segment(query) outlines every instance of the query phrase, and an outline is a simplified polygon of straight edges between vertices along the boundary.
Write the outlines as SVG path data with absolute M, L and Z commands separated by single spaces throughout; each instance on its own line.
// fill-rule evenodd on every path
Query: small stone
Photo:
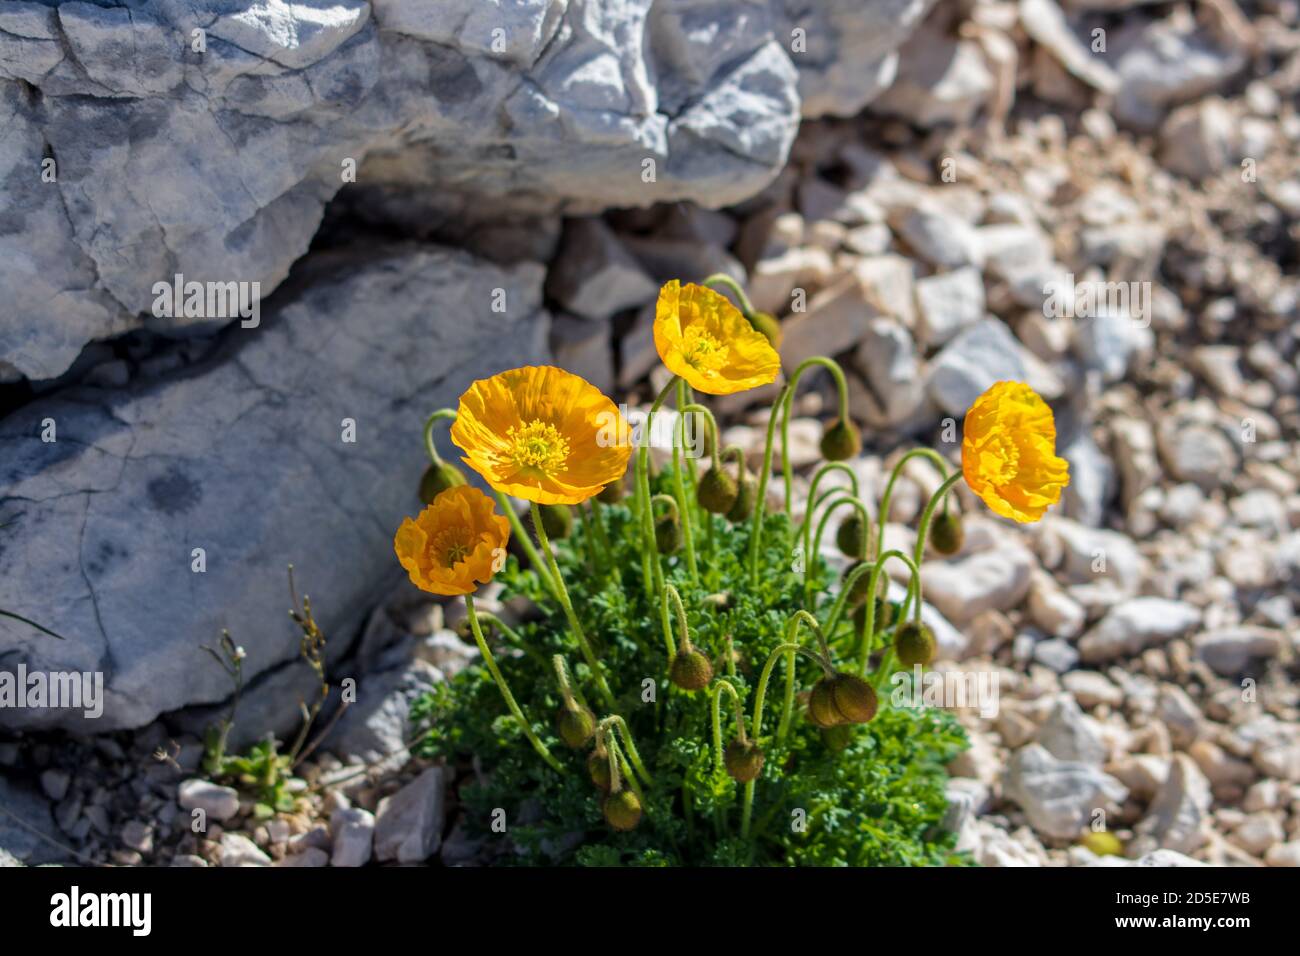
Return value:
M 1136 656 L 1148 647 L 1162 645 L 1185 635 L 1200 623 L 1201 613 L 1190 604 L 1156 597 L 1137 597 L 1117 605 L 1096 625 L 1079 640 L 1079 648 L 1083 661 L 1090 663 L 1103 662 L 1126 656 Z
M 1269 866 L 1278 867 L 1300 867 L 1300 839 L 1289 842 L 1275 845 L 1265 854 L 1265 861 Z
M 330 861 L 330 855 L 323 850 L 315 847 L 306 847 L 300 852 L 291 854 L 286 856 L 274 865 L 288 868 L 297 867 L 319 868 L 327 866 Z
M 444 793 L 444 772 L 442 767 L 431 767 L 396 793 L 380 802 L 375 821 L 375 855 L 381 861 L 396 861 L 406 863 L 421 862 L 436 854 L 441 841 L 445 814 Z
M 266 854 L 251 840 L 242 834 L 227 832 L 222 834 L 220 842 L 220 866 L 227 867 L 270 866 L 272 862 L 270 857 Z
M 1054 757 L 1058 760 L 1100 765 L 1106 761 L 1107 750 L 1095 722 L 1083 713 L 1070 695 L 1061 695 L 1038 732 L 1037 741 Z
M 1025 381 L 1047 401 L 1060 397 L 1064 389 L 1059 376 L 1021 345 L 1005 324 L 995 319 L 982 319 L 959 334 L 946 345 L 931 362 L 926 384 L 927 390 L 935 402 L 945 413 L 961 418 L 983 392 L 998 380 Z
M 145 855 L 152 854 L 154 842 L 153 827 L 139 821 L 128 821 L 122 828 L 121 837 L 122 843 L 128 848 Z
M 205 867 L 209 866 L 208 862 L 201 857 L 190 854 L 178 854 L 171 859 L 170 866 L 177 867 Z
M 41 788 L 49 799 L 56 802 L 62 801 L 66 795 L 72 778 L 66 771 L 56 768 L 51 768 L 42 772 L 40 776 Z
M 952 624 L 961 627 L 987 610 L 1005 611 L 1017 607 L 1029 591 L 1031 571 L 1037 566 L 1032 553 L 1017 542 L 1006 542 L 992 549 L 945 561 L 927 561 L 923 567 L 924 595 Z
M 1090 709 L 1099 705 L 1104 705 L 1114 708 L 1120 706 L 1123 700 L 1123 692 L 1102 674 L 1094 671 L 1073 671 L 1062 676 L 1062 685 L 1072 694 L 1082 707 Z
M 228 820 L 239 812 L 239 796 L 237 791 L 232 788 L 218 785 L 202 779 L 192 778 L 181 783 L 178 792 L 178 801 L 181 807 L 189 811 L 202 810 L 209 820 L 221 822 Z
M 944 345 L 960 331 L 978 322 L 985 314 L 985 297 L 983 279 L 978 269 L 968 267 L 918 280 L 915 284 L 918 338 L 924 347 L 932 348 Z
M 1242 674 L 1253 659 L 1270 659 L 1277 656 L 1284 646 L 1281 633 L 1264 628 L 1250 627 L 1237 627 L 1217 630 L 1198 635 L 1193 642 L 1199 657 L 1221 676 L 1230 677 Z
M 330 826 L 333 836 L 331 862 L 334 867 L 360 867 L 368 863 L 372 855 L 375 818 L 371 813 L 361 808 L 340 807 L 331 814 Z
M 1209 782 L 1191 758 L 1185 754 L 1175 754 L 1169 775 L 1145 817 L 1135 827 L 1135 838 L 1131 846 L 1134 852 L 1143 853 L 1156 849 L 1169 849 L 1189 854 L 1200 847 L 1205 840 L 1205 829 L 1209 820 L 1209 810 L 1212 799 Z
M 1263 857 L 1271 848 L 1285 840 L 1285 832 L 1276 813 L 1261 812 L 1248 815 L 1232 832 L 1227 839 L 1234 844 L 1240 847 L 1252 856 Z
M 1003 794 L 1021 806 L 1031 826 L 1040 834 L 1056 840 L 1075 840 L 1089 823 L 1095 810 L 1125 800 L 1128 790 L 1117 780 L 1092 764 L 1056 760 L 1041 744 L 1031 744 L 1020 749 L 1012 756 L 1003 779 Z

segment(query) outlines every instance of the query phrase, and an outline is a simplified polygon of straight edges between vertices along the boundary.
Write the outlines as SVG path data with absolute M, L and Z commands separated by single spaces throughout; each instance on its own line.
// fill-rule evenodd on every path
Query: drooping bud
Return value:
M 727 519 L 734 524 L 743 523 L 751 518 L 757 500 L 758 486 L 757 478 L 747 475 L 739 481 L 738 492 L 734 505 L 726 515 Z
M 615 504 L 619 502 L 623 499 L 625 493 L 624 486 L 622 479 L 618 479 L 604 487 L 596 496 L 599 501 L 606 504 Z
M 852 458 L 861 451 L 861 437 L 859 431 L 851 422 L 843 421 L 837 419 L 827 427 L 821 440 L 820 447 L 823 458 L 828 461 L 842 461 Z
M 868 528 L 860 512 L 853 508 L 848 516 L 839 526 L 836 536 L 836 543 L 842 554 L 850 558 L 860 559 L 865 555 L 867 542 Z
M 723 758 L 726 771 L 735 780 L 742 783 L 747 783 L 757 779 L 762 769 L 765 757 L 758 745 L 751 740 L 742 741 L 737 739 L 729 743 L 725 749 Z
M 879 633 L 889 628 L 892 623 L 895 611 L 895 605 L 878 597 L 875 603 L 874 633 Z M 865 631 L 867 603 L 863 601 L 855 610 L 853 619 L 855 632 Z
M 548 537 L 557 540 L 567 538 L 572 531 L 573 523 L 573 515 L 569 506 L 564 504 L 548 504 L 539 506 L 543 529 Z
M 916 621 L 910 620 L 900 624 L 895 633 L 894 643 L 896 656 L 899 662 L 908 667 L 918 665 L 927 666 L 933 661 L 937 649 L 936 640 L 930 628 Z
M 557 714 L 556 723 L 558 735 L 569 748 L 578 749 L 585 745 L 595 732 L 596 720 L 592 712 L 574 702 L 572 705 L 568 704 L 563 705 Z
M 602 810 L 605 820 L 613 829 L 626 832 L 635 829 L 642 817 L 642 808 L 640 800 L 631 789 L 623 789 L 617 792 L 609 794 L 602 803 Z
M 655 519 L 655 536 L 657 548 L 660 554 L 669 555 L 676 553 L 682 547 L 683 535 L 679 519 L 675 512 L 669 511 Z
M 454 466 L 444 461 L 437 464 L 430 464 L 426 469 L 421 479 L 418 492 L 420 500 L 426 505 L 430 505 L 439 493 L 450 488 L 465 485 L 466 480 L 462 472 Z
M 702 508 L 713 514 L 727 514 L 735 504 L 740 490 L 735 480 L 722 466 L 715 466 L 701 476 L 697 491 L 697 500 Z
M 610 790 L 611 778 L 608 753 L 602 753 L 594 751 L 588 756 L 586 764 L 589 776 L 592 782 L 597 788 L 606 793 Z
M 933 517 L 929 532 L 929 541 L 936 551 L 945 555 L 954 555 L 960 551 L 964 542 L 964 529 L 960 516 L 953 512 L 941 512 Z
M 874 717 L 878 706 L 876 693 L 869 683 L 861 678 L 845 672 L 837 672 L 834 676 L 821 678 L 814 686 L 809 699 L 809 718 L 815 725 L 824 729 L 847 723 L 866 723 Z
M 679 648 L 670 665 L 670 680 L 679 688 L 689 691 L 696 691 L 707 687 L 713 676 L 713 668 L 708 658 L 696 648 L 692 646 Z

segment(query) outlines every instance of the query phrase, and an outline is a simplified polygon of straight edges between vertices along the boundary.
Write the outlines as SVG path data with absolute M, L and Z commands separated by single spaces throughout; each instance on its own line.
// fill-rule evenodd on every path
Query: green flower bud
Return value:
M 834 727 L 844 722 L 843 717 L 838 710 L 834 701 L 833 688 L 828 679 L 823 678 L 815 684 L 810 694 L 808 702 L 808 718 L 814 725 L 824 729 Z
M 762 751 L 753 741 L 736 739 L 729 743 L 724 751 L 723 760 L 727 772 L 732 778 L 741 783 L 747 783 L 757 779 L 763 766 L 765 757 Z
M 900 663 L 909 667 L 916 665 L 928 665 L 933 661 L 937 649 L 936 640 L 930 628 L 913 620 L 909 620 L 899 625 L 895 633 L 894 644 L 897 658 Z
M 605 820 L 613 829 L 626 832 L 635 829 L 642 817 L 642 807 L 640 801 L 632 790 L 624 789 L 606 796 L 602 804 L 602 810 Z
M 936 551 L 945 555 L 954 555 L 960 551 L 964 542 L 964 528 L 960 517 L 955 513 L 948 513 L 940 512 L 932 518 L 929 530 L 929 542 Z
M 702 508 L 713 514 L 726 514 L 735 505 L 739 492 L 735 479 L 722 468 L 715 466 L 701 476 L 697 491 L 697 500 Z
M 657 548 L 660 554 L 669 555 L 676 553 L 682 547 L 683 535 L 679 519 L 674 512 L 668 512 L 655 519 L 655 536 Z
M 615 504 L 619 502 L 623 499 L 625 492 L 623 481 L 619 479 L 606 486 L 596 496 L 599 501 L 606 504 Z
M 426 505 L 430 505 L 439 493 L 453 487 L 466 485 L 466 480 L 462 472 L 454 466 L 446 462 L 435 465 L 431 463 L 426 469 L 419 484 L 418 494 L 421 501 Z
M 707 687 L 713 676 L 713 668 L 708 658 L 695 647 L 679 648 L 670 665 L 670 679 L 679 688 L 689 691 L 696 691 Z
M 739 483 L 737 496 L 734 505 L 726 514 L 726 518 L 734 524 L 744 523 L 752 516 L 757 501 L 758 483 L 756 478 L 746 475 Z
M 866 723 L 874 717 L 878 706 L 876 693 L 869 683 L 861 678 L 845 672 L 839 672 L 832 677 L 824 677 L 815 684 L 809 699 L 809 717 L 814 724 L 824 729 L 847 723 Z
M 827 427 L 821 440 L 820 447 L 823 458 L 828 461 L 842 461 L 852 458 L 861 451 L 861 438 L 858 429 L 850 422 L 844 422 L 837 419 Z
M 834 680 L 833 690 L 835 705 L 848 723 L 867 723 L 875 716 L 878 706 L 877 696 L 871 685 L 863 679 L 854 675 L 840 672 Z
M 563 539 L 568 537 L 572 530 L 573 524 L 573 515 L 569 506 L 562 504 L 548 504 L 539 506 L 543 529 L 548 537 L 552 539 Z
M 871 572 L 867 571 L 858 577 L 849 590 L 846 599 L 850 606 L 856 606 L 864 602 L 868 593 L 870 585 Z M 842 581 L 847 580 L 854 570 L 866 563 L 860 560 L 848 566 L 842 576 Z
M 751 326 L 765 336 L 769 341 L 773 348 L 779 350 L 783 337 L 782 327 L 778 319 L 770 313 L 764 312 L 755 312 L 747 316 Z
M 564 705 L 558 712 L 556 720 L 557 732 L 563 742 L 571 748 L 576 749 L 583 747 L 595 732 L 596 720 L 591 711 L 576 704 L 572 706 Z
M 592 782 L 597 788 L 606 793 L 610 790 L 611 778 L 608 753 L 601 753 L 594 751 L 588 756 L 586 764 L 589 776 Z
M 868 528 L 860 512 L 854 509 L 839 526 L 836 536 L 836 542 L 841 553 L 847 557 L 860 559 L 865 555 L 867 542 Z
M 844 751 L 851 742 L 853 734 L 853 726 L 849 724 L 841 724 L 835 726 L 824 728 L 820 731 L 822 740 L 826 747 L 834 752 Z

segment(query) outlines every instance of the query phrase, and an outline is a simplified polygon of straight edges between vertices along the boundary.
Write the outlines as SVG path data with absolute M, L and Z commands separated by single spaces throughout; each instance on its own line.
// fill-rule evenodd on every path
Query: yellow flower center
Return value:
M 435 537 L 430 550 L 433 558 L 449 569 L 466 559 L 472 551 L 470 540 L 469 529 L 462 527 L 455 527 L 442 530 Z
M 697 325 L 686 326 L 683 332 L 682 351 L 686 362 L 694 368 L 703 371 L 714 371 L 723 366 L 727 359 L 729 348 L 718 339 Z
M 559 470 L 563 466 L 569 455 L 569 442 L 553 425 L 536 419 L 522 426 L 511 426 L 507 433 L 511 441 L 510 456 L 517 468 L 534 470 L 548 476 Z
M 986 447 L 981 456 L 982 462 L 990 481 L 996 486 L 1008 485 L 1016 479 L 1019 473 L 1020 449 L 1012 437 L 1008 435 L 996 435 L 989 438 Z

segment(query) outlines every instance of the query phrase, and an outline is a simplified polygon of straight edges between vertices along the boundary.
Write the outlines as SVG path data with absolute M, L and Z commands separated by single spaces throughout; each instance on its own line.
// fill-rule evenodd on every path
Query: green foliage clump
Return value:
M 803 574 L 791 571 L 799 540 L 786 514 L 766 516 L 756 586 L 749 587 L 750 522 L 734 526 L 720 516 L 694 511 L 700 559 L 700 583 L 694 586 L 681 556 L 664 559 L 666 580 L 680 592 L 689 621 L 691 643 L 710 658 L 715 678 L 732 684 L 744 708 L 748 733 L 763 751 L 748 837 L 741 830 L 744 784 L 733 779 L 715 752 L 710 693 L 684 691 L 672 684 L 659 610 L 647 600 L 637 523 L 628 506 L 598 506 L 602 535 L 583 511 L 556 555 L 570 594 L 653 785 L 641 787 L 642 816 L 633 830 L 617 832 L 602 813 L 603 792 L 593 781 L 590 745 L 574 750 L 559 741 L 554 717 L 565 704 L 550 661 L 557 653 L 568 660 L 581 704 L 594 705 L 592 673 L 575 652 L 562 610 L 534 569 L 523 569 L 512 559 L 496 578 L 505 584 L 504 600 L 521 594 L 540 608 L 542 616 L 506 635 L 490 627 L 500 668 L 533 730 L 565 768 L 560 773 L 541 760 L 505 707 L 495 682 L 480 661 L 417 701 L 411 715 L 425 731 L 417 747 L 423 755 L 475 768 L 458 789 L 470 834 L 500 841 L 496 863 L 665 866 L 678 865 L 940 865 L 965 862 L 953 851 L 954 837 L 939 826 L 946 807 L 944 766 L 967 745 L 958 723 L 945 710 L 897 708 L 882 692 L 879 713 L 868 723 L 818 729 L 804 715 L 807 691 L 824 675 L 816 663 L 798 654 L 793 687 L 788 691 L 784 659 L 774 665 L 761 729 L 750 726 L 759 676 L 771 652 L 786 639 L 786 620 L 805 605 Z M 833 657 L 842 663 L 855 659 L 857 633 L 850 613 L 826 637 Z M 819 560 L 812 568 L 813 592 L 824 596 L 836 578 Z M 725 747 L 736 738 L 731 707 L 722 700 L 721 743 Z M 794 693 L 788 730 L 782 740 L 777 733 L 787 692 Z M 891 646 L 892 634 L 887 629 L 875 635 L 873 651 Z M 505 833 L 493 832 L 497 808 L 505 810 Z M 656 480 L 665 491 L 671 485 L 671 470 Z M 598 721 L 611 717 L 593 705 Z

